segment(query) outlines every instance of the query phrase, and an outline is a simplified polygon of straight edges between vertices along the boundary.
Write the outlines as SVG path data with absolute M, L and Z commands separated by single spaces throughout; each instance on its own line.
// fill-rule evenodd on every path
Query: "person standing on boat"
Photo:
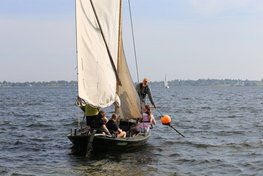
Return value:
M 99 108 L 95 108 L 87 104 L 87 105 L 81 107 L 81 108 L 84 112 L 84 114 L 86 118 L 86 122 L 87 126 L 95 126 L 95 121 L 97 118 L 100 110 Z
M 139 96 L 141 104 L 142 109 L 143 108 L 145 107 L 145 103 L 146 95 L 148 95 L 148 97 L 151 103 L 154 107 L 154 108 L 158 108 L 157 107 L 154 102 L 152 97 L 150 87 L 149 89 L 148 82 L 149 80 L 146 78 L 144 78 L 142 82 L 136 85 L 136 90 Z

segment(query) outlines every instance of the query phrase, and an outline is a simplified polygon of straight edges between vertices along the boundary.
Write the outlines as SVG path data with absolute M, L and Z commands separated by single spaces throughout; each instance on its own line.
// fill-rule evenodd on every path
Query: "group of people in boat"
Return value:
M 81 107 L 81 108 L 84 112 L 86 119 L 87 126 L 91 127 L 92 129 L 96 129 L 98 133 L 100 133 L 119 138 L 125 138 L 127 134 L 126 133 L 126 132 L 119 127 L 118 124 L 119 115 L 115 113 L 113 113 L 110 119 L 108 119 L 105 112 L 100 110 L 99 108 L 95 108 L 89 105 L 86 105 Z M 149 129 L 153 127 L 152 126 L 156 124 L 156 122 L 152 113 L 150 106 L 145 104 L 146 95 L 148 95 L 148 97 L 150 101 L 154 107 L 155 108 L 157 107 L 154 102 L 151 93 L 150 89 L 148 85 L 148 79 L 144 77 L 143 81 L 136 86 L 136 89 L 140 98 L 141 103 L 142 117 L 138 122 L 138 124 L 131 130 L 133 130 L 135 134 L 140 132 L 144 133 L 149 131 Z

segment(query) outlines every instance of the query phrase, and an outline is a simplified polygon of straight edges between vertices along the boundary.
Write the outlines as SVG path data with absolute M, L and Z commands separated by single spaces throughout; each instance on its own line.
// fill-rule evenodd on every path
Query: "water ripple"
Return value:
M 139 150 L 134 152 L 105 154 L 95 154 L 89 158 L 78 157 L 70 154 L 71 143 L 66 137 L 70 129 L 80 124 L 82 120 L 82 112 L 74 105 L 76 93 L 76 87 L 54 88 L 50 87 L 42 88 L 38 87 L 24 88 L 0 88 L 0 135 L 1 139 L 0 148 L 0 175 L 70 175 L 75 176 L 92 175 L 186 175 L 260 175 L 263 171 L 263 142 L 262 138 L 263 134 L 262 104 L 263 96 L 262 87 L 257 87 L 183 86 L 171 87 L 167 90 L 160 86 L 152 84 L 152 89 L 155 101 L 162 113 L 171 115 L 172 125 L 187 137 L 181 137 L 170 127 L 161 125 L 158 111 L 153 112 L 157 120 L 157 124 L 147 145 Z

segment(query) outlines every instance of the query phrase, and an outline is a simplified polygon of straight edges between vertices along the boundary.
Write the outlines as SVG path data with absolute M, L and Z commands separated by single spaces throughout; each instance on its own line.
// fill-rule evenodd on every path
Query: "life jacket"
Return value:
M 150 117 L 147 113 L 143 113 L 143 115 L 142 122 L 141 122 L 136 126 L 136 130 L 140 132 L 143 132 L 144 133 L 149 131 L 151 123 L 150 125 Z
M 142 122 L 150 123 L 150 117 L 147 113 L 143 113 L 143 117 Z

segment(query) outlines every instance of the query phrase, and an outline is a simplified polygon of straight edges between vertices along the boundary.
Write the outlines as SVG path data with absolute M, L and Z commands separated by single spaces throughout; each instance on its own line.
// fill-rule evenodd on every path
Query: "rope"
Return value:
M 133 43 L 134 53 L 136 65 L 137 77 L 139 83 L 139 72 L 137 58 L 136 50 L 135 41 L 134 32 L 133 27 L 133 23 L 132 16 L 131 7 L 130 0 L 128 0 L 129 6 L 129 11 L 130 17 L 131 27 L 132 33 Z

